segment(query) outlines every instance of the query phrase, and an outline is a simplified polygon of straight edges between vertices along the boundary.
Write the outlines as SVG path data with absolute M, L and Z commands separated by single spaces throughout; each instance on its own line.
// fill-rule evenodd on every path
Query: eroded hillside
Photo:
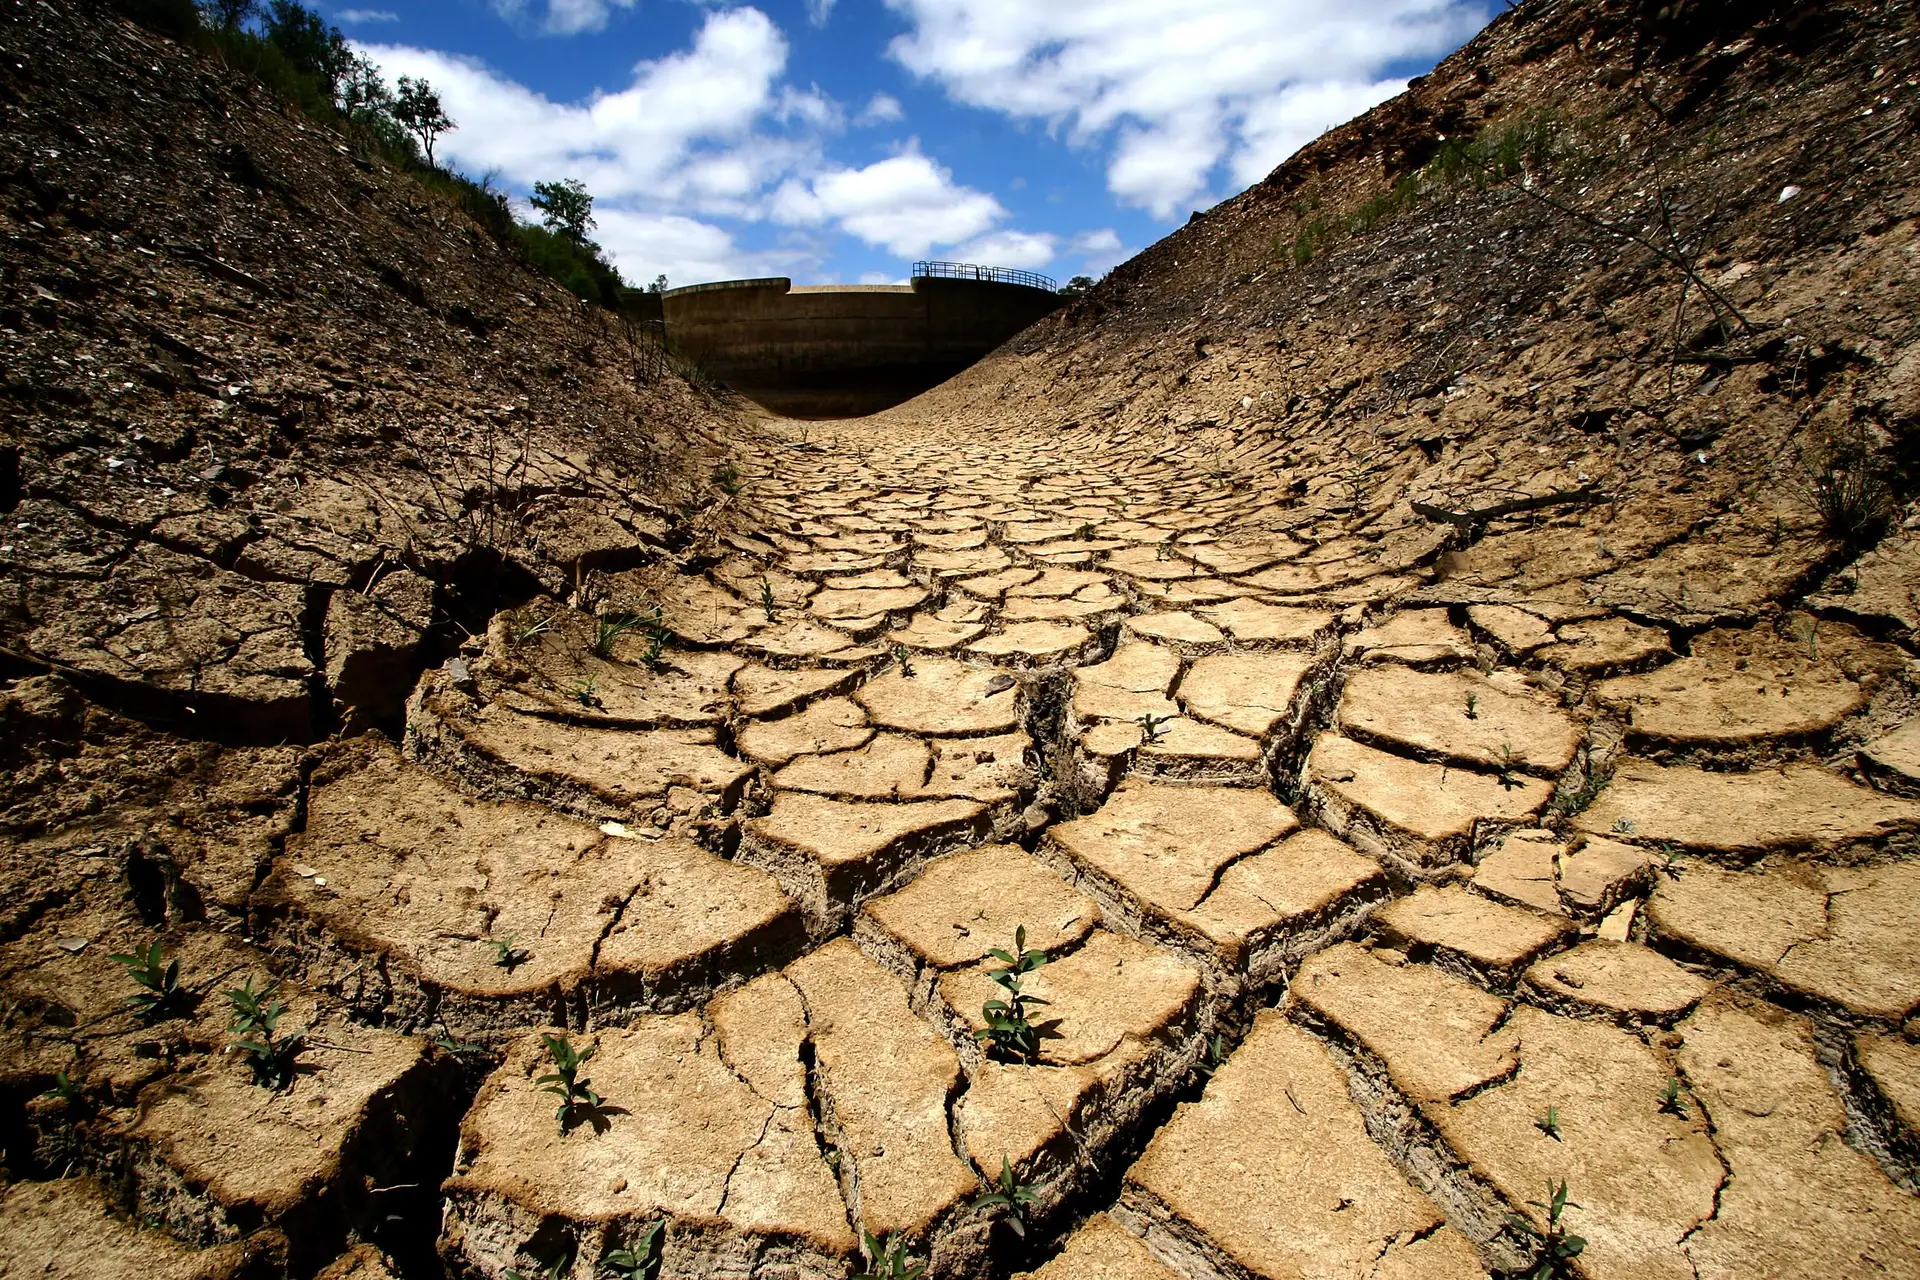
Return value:
M 1910 5 L 1627 6 L 1554 2 L 1513 9 L 1403 97 L 1335 132 L 954 382 L 874 420 L 752 423 L 634 361 L 618 332 L 532 284 L 456 215 L 146 35 L 61 18 L 69 74 L 8 82 L 11 438 L 7 813 L 0 1272 L 360 1278 L 1006 1276 L 1135 1280 L 1920 1276 L 1920 953 L 1911 924 L 1920 801 L 1915 622 L 1915 25 Z M 114 182 L 185 201 L 149 239 Z M 341 240 L 322 196 L 364 211 Z

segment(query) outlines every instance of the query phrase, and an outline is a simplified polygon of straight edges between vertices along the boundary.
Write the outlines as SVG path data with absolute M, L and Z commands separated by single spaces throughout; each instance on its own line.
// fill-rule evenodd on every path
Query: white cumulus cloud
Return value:
M 833 223 L 861 239 L 903 257 L 918 257 L 938 245 L 953 245 L 992 229 L 1007 213 L 993 196 L 954 183 L 950 173 L 914 148 L 865 167 L 826 170 L 809 180 L 791 179 L 775 193 L 772 210 L 775 219 L 800 226 Z
M 398 22 L 399 16 L 396 12 L 384 10 L 350 8 L 339 11 L 333 15 L 336 21 L 349 25 L 376 23 Z
M 1168 219 L 1201 200 L 1221 167 L 1237 184 L 1254 180 L 1298 145 L 1397 89 L 1385 72 L 1398 61 L 1434 59 L 1471 35 L 1489 18 L 1488 0 L 1185 0 L 1177 7 L 1150 0 L 885 0 L 911 24 L 891 45 L 892 56 L 917 74 L 937 81 L 958 101 L 1048 123 L 1079 144 L 1107 148 L 1107 184 L 1116 197 Z

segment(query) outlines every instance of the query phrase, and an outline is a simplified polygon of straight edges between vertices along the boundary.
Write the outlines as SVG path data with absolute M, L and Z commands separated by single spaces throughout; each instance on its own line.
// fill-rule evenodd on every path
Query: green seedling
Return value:
M 660 1258 L 660 1238 L 665 1224 L 663 1220 L 656 1220 L 624 1248 L 603 1254 L 602 1261 L 604 1269 L 621 1280 L 646 1280 L 656 1272 Z
M 903 645 L 896 643 L 891 646 L 890 654 L 893 661 L 897 666 L 902 677 L 910 679 L 914 677 L 916 673 L 911 663 L 909 650 Z
M 1631 818 L 1622 817 L 1616 820 L 1612 828 L 1613 834 L 1632 835 L 1635 831 L 1635 824 Z
M 1136 721 L 1143 728 L 1144 742 L 1149 745 L 1158 742 L 1167 732 L 1161 727 L 1174 718 L 1169 715 L 1158 715 L 1151 713 L 1143 713 Z
M 1096 536 L 1096 528 L 1091 522 L 1080 525 L 1076 532 L 1076 537 L 1081 540 L 1093 540 Z
M 42 1096 L 55 1098 L 70 1104 L 76 1101 L 80 1095 L 80 1085 L 70 1077 L 65 1070 L 57 1072 L 54 1084 L 44 1092 Z
M 1478 699 L 1476 694 L 1468 693 L 1465 699 L 1465 715 L 1469 720 L 1477 719 L 1477 707 Z
M 487 939 L 486 944 L 495 950 L 494 965 L 511 970 L 532 957 L 530 952 L 516 946 L 517 934 L 501 939 Z
M 226 994 L 234 1015 L 229 1031 L 238 1038 L 232 1047 L 245 1054 L 257 1085 L 278 1091 L 292 1082 L 297 1054 L 305 1037 L 303 1032 L 282 1037 L 278 1036 L 278 1026 L 287 1009 L 273 994 L 274 986 L 270 981 L 256 993 L 250 974 L 241 988 L 228 990 Z
M 1204 1076 L 1210 1078 L 1224 1065 L 1227 1054 L 1224 1036 L 1216 1033 L 1209 1042 L 1205 1056 L 1198 1067 Z
M 524 644 L 534 639 L 552 628 L 556 621 L 558 615 L 548 615 L 520 628 L 513 633 L 515 644 Z
M 670 633 L 664 622 L 662 608 L 656 605 L 645 615 L 640 618 L 640 626 L 648 640 L 648 646 L 641 657 L 641 663 L 650 671 L 657 671 L 662 662 L 666 643 Z
M 1681 1092 L 1681 1085 L 1678 1077 L 1670 1079 L 1660 1095 L 1658 1109 L 1661 1113 L 1673 1115 L 1684 1120 L 1689 1118 L 1689 1111 Z
M 1031 1008 L 1048 1002 L 1022 992 L 1021 984 L 1023 977 L 1047 963 L 1045 952 L 1025 949 L 1025 930 L 1023 925 L 1016 928 L 1015 949 L 1011 952 L 995 948 L 988 955 L 1004 965 L 988 975 L 1006 993 L 1005 998 L 986 1001 L 981 1012 L 988 1027 L 976 1033 L 977 1037 L 1005 1055 L 1029 1061 L 1037 1054 L 1039 1032 L 1027 1016 Z
M 1534 1120 L 1534 1126 L 1545 1135 L 1557 1141 L 1563 1141 L 1558 1118 L 1557 1106 L 1550 1105 L 1547 1109 L 1545 1115 Z
M 1562 1220 L 1566 1210 L 1584 1207 L 1569 1201 L 1566 1181 L 1555 1183 L 1549 1179 L 1549 1202 L 1527 1202 L 1548 1212 L 1548 1226 L 1543 1232 L 1528 1219 L 1518 1214 L 1508 1214 L 1506 1220 L 1508 1229 L 1523 1238 L 1533 1247 L 1534 1257 L 1527 1270 L 1520 1274 L 1521 1280 L 1563 1280 L 1574 1275 L 1571 1262 L 1584 1251 L 1586 1240 L 1567 1231 Z
M 764 574 L 760 580 L 760 603 L 768 623 L 775 621 L 777 604 L 770 580 Z
M 868 1268 L 855 1276 L 852 1280 L 919 1280 L 927 1273 L 924 1265 L 911 1263 L 906 1255 L 904 1239 L 893 1237 L 882 1240 L 863 1230 L 864 1250 L 868 1258 Z
M 1503 742 L 1501 746 L 1501 760 L 1498 780 L 1503 790 L 1510 790 L 1523 785 L 1523 780 L 1516 776 L 1517 764 L 1510 744 Z
M 644 623 L 640 616 L 624 611 L 612 611 L 599 615 L 596 619 L 595 635 L 590 647 L 593 654 L 602 659 L 611 659 L 615 645 L 622 636 L 643 629 Z
M 125 1003 L 144 1017 L 154 1019 L 184 1012 L 186 994 L 179 985 L 179 964 L 177 960 L 163 964 L 162 942 L 156 938 L 144 953 L 116 954 L 109 958 L 123 967 L 127 977 L 140 988 L 127 998 Z
M 1011 1168 L 1008 1158 L 1003 1155 L 1003 1166 L 993 1191 L 975 1198 L 970 1207 L 975 1211 L 987 1213 L 1004 1220 L 1017 1236 L 1024 1238 L 1026 1227 L 1024 1219 L 1027 1206 L 1039 1203 L 1039 1198 L 1028 1185 L 1020 1182 Z
M 744 480 L 736 464 L 730 461 L 713 471 L 713 480 L 716 485 L 731 496 L 741 492 L 744 487 Z
M 517 1270 L 509 1269 L 504 1273 L 507 1280 L 558 1280 L 571 1269 L 572 1257 L 563 1254 L 554 1258 L 552 1262 L 531 1276 Z
M 572 697 L 584 707 L 597 710 L 603 706 L 597 692 L 598 684 L 596 679 L 589 677 L 577 682 L 572 691 Z
M 567 1037 L 542 1034 L 541 1039 L 554 1065 L 554 1070 L 538 1079 L 541 1090 L 561 1099 L 555 1113 L 563 1135 L 584 1120 L 592 1122 L 597 1132 L 605 1128 L 604 1101 L 591 1087 L 591 1081 L 579 1075 L 580 1068 L 595 1055 L 598 1046 L 589 1046 L 583 1051 L 576 1050 Z
M 455 1040 L 444 1026 L 437 1030 L 432 1040 L 433 1044 L 442 1051 L 456 1057 L 468 1056 L 485 1052 L 482 1045 Z

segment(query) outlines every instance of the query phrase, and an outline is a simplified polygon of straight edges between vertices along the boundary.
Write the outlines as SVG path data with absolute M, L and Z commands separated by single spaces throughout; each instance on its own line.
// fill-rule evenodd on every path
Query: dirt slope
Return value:
M 521 268 L 457 206 L 284 111 L 246 80 L 135 26 L 63 5 L 9 4 L 4 22 L 4 302 L 0 314 L 6 384 L 0 419 L 0 507 L 8 518 L 0 641 L 20 671 L 52 666 L 81 678 L 96 697 L 149 717 L 193 717 L 191 736 L 307 741 L 347 719 L 391 718 L 412 681 L 408 648 L 430 629 L 441 646 L 491 611 L 503 553 L 557 588 L 609 528 L 620 545 L 666 541 L 676 508 L 714 499 L 694 450 L 733 418 L 637 353 L 620 325 Z M 593 515 L 573 522 L 567 505 L 588 498 Z
M 1920 878 L 1920 517 L 1915 514 L 1915 21 L 1910 5 L 1634 6 L 1544 0 L 1509 12 L 1408 94 L 1334 133 L 956 381 L 873 420 L 751 422 L 634 361 L 619 332 L 518 272 L 453 211 L 146 35 L 39 4 L 10 10 L 8 79 L 7 587 L 0 793 L 0 1269 L 76 1275 L 75 1237 L 91 1276 L 818 1278 L 882 1273 L 1132 1280 L 1920 1276 L 1920 947 L 1910 921 Z

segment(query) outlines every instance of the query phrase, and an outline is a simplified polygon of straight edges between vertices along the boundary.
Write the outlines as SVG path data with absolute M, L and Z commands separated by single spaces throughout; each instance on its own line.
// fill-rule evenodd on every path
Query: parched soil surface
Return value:
M 519 508 L 494 554 L 535 582 L 441 643 L 395 643 L 404 705 L 364 708 L 336 694 L 326 642 L 291 679 L 306 729 L 262 738 L 288 689 L 250 675 L 197 702 L 157 660 L 91 668 L 16 628 L 0 715 L 12 771 L 0 972 L 6 1003 L 0 1274 L 75 1273 L 72 1240 L 89 1239 L 89 1275 L 840 1277 L 863 1273 L 891 1245 L 936 1275 L 1151 1280 L 1920 1276 L 1920 659 L 1920 522 L 1911 487 L 1920 368 L 1919 200 L 1910 173 L 1920 49 L 1906 4 L 1790 6 L 1741 14 L 1539 3 L 1511 12 L 1402 99 L 1344 128 L 953 383 L 871 421 L 746 423 L 716 506 L 622 536 L 606 494 L 562 487 Z M 1300 228 L 1423 171 L 1445 137 L 1552 110 L 1607 143 L 1520 179 L 1435 192 L 1293 252 Z M 289 1079 L 259 1084 L 235 1047 L 227 990 L 272 979 L 300 1041 Z M 1815 509 L 1819 471 L 1851 440 L 1888 518 L 1849 535 Z M 181 969 L 179 998 L 142 1013 L 120 961 L 156 940 Z M 1031 1044 L 994 1040 L 995 973 L 1024 947 Z M 71 579 L 78 603 L 140 556 L 192 558 L 149 528 Z M 326 619 L 378 596 L 378 576 L 313 587 Z M 586 1058 L 572 1107 L 552 1091 L 561 1041 Z M 444 563 L 394 550 L 419 578 L 447 611 Z M 248 731 L 195 733 L 185 721 L 226 708 Z M 72 515 L 25 452 L 31 500 Z

